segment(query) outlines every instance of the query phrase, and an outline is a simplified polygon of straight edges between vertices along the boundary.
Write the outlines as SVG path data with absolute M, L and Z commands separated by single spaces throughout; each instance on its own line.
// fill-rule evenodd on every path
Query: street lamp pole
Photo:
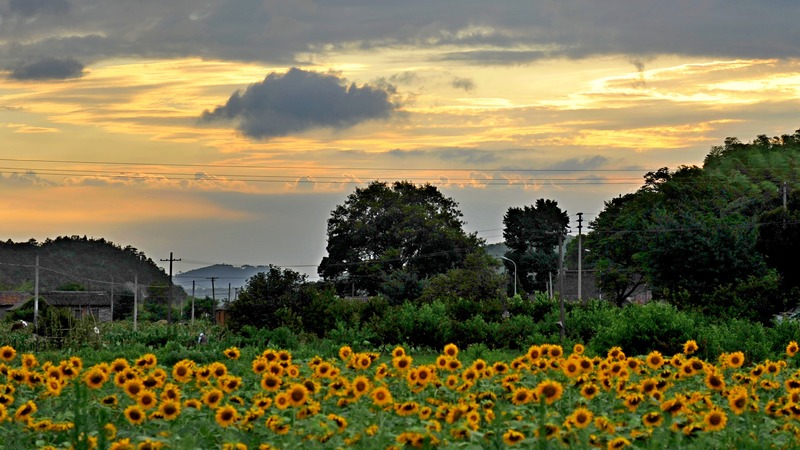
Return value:
M 513 264 L 514 268 L 514 296 L 518 295 L 517 294 L 517 270 L 516 263 L 512 260 L 511 259 L 504 256 L 501 256 L 501 258 L 509 261 Z

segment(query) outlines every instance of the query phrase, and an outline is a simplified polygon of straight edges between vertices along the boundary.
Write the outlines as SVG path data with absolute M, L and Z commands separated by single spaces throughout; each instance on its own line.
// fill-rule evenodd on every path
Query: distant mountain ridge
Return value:
M 195 297 L 215 297 L 219 300 L 228 298 L 228 289 L 230 285 L 231 290 L 243 288 L 249 279 L 260 272 L 265 272 L 269 270 L 269 266 L 252 266 L 248 265 L 238 266 L 227 264 L 217 264 L 183 272 L 173 275 L 173 283 L 182 287 L 191 296 L 194 281 Z M 214 278 L 214 292 L 212 292 L 211 278 Z M 235 297 L 235 293 L 231 291 L 231 299 Z

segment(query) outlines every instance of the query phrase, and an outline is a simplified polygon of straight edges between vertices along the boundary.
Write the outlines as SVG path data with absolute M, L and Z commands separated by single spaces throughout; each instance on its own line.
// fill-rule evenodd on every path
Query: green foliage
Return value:
M 429 303 L 437 299 L 451 301 L 462 299 L 473 302 L 479 302 L 494 299 L 499 299 L 505 296 L 504 290 L 508 283 L 506 275 L 498 273 L 497 269 L 500 265 L 498 261 L 482 249 L 467 255 L 462 267 L 450 269 L 445 273 L 434 276 L 428 281 L 419 298 L 420 302 Z
M 93 283 L 86 280 L 98 280 L 119 285 L 128 282 L 133 283 L 134 279 L 133 274 L 137 274 L 140 285 L 148 285 L 154 282 L 166 283 L 169 277 L 156 263 L 142 252 L 129 245 L 124 247 L 101 238 L 97 239 L 78 236 L 65 236 L 46 240 L 40 243 L 33 239 L 26 242 L 0 241 L 0 264 L 0 278 L 3 284 L 9 286 L 27 286 L 26 292 L 32 292 L 35 273 L 33 266 L 38 254 L 40 267 L 56 270 L 39 270 L 39 285 L 41 293 L 62 288 L 85 290 L 110 289 L 110 285 Z M 185 295 L 179 287 L 175 291 Z
M 567 337 L 577 342 L 591 342 L 599 332 L 617 319 L 621 310 L 610 303 L 605 301 L 595 300 L 590 300 L 584 305 L 575 305 L 566 312 L 566 319 L 567 327 L 566 329 Z
M 800 287 L 800 266 L 795 262 L 800 251 L 800 190 L 794 190 L 788 195 L 787 208 L 779 207 L 758 215 L 758 230 L 757 249 L 764 254 L 768 264 L 779 272 L 783 290 L 787 291 L 793 288 Z
M 607 326 L 599 330 L 589 345 L 593 351 L 600 354 L 615 346 L 620 346 L 627 355 L 643 355 L 652 350 L 658 350 L 665 354 L 672 354 L 681 349 L 683 344 L 688 340 L 697 338 L 697 320 L 694 315 L 677 310 L 673 305 L 660 302 L 654 302 L 644 305 L 629 305 L 619 310 L 617 317 Z
M 214 317 L 215 301 L 210 297 L 207 296 L 203 298 L 194 298 L 194 315 L 195 319 L 210 320 Z M 192 316 L 192 297 L 187 297 L 184 302 L 183 309 L 181 313 L 181 320 L 191 320 Z
M 403 300 L 416 298 L 419 294 L 413 281 L 424 279 L 461 265 L 466 255 L 476 250 L 482 242 L 473 234 L 463 232 L 463 222 L 455 201 L 441 194 L 435 186 L 428 184 L 417 186 L 404 180 L 391 184 L 375 181 L 349 195 L 346 201 L 332 212 L 327 224 L 327 254 L 320 263 L 319 274 L 326 280 L 335 284 L 340 293 L 358 292 L 373 295 L 383 291 L 397 305 Z
M 536 201 L 534 206 L 526 206 L 522 208 L 514 207 L 509 208 L 503 218 L 504 228 L 503 234 L 506 244 L 510 250 L 505 256 L 515 262 L 522 288 L 527 292 L 545 291 L 549 273 L 558 271 L 558 249 L 559 237 L 565 237 L 569 224 L 569 217 L 566 211 L 562 211 L 555 200 L 548 200 L 540 198 Z M 513 273 L 513 266 L 509 261 L 504 261 L 508 271 Z
M 246 285 L 236 300 L 232 301 L 228 306 L 227 310 L 229 326 L 236 331 L 245 325 L 260 327 L 275 328 L 285 325 L 296 327 L 300 325 L 300 313 L 311 301 L 312 297 L 306 287 L 306 276 L 289 269 L 282 269 L 276 266 L 270 265 L 267 272 L 260 272 L 249 279 Z
M 734 317 L 760 323 L 766 325 L 772 322 L 775 316 L 788 308 L 788 301 L 781 292 L 778 273 L 773 269 L 762 276 L 752 276 L 738 282 L 719 286 L 709 295 L 704 298 L 706 307 L 700 309 L 707 315 L 713 317 Z

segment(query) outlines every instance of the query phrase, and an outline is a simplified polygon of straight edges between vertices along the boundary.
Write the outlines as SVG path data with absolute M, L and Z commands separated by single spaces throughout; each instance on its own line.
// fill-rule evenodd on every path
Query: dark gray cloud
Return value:
M 231 95 L 226 104 L 203 112 L 201 121 L 236 120 L 240 131 L 247 136 L 259 139 L 283 136 L 316 128 L 326 128 L 343 129 L 371 119 L 387 119 L 399 105 L 392 101 L 393 91 L 389 88 L 380 88 L 366 85 L 347 84 L 346 80 L 333 73 L 320 73 L 293 68 L 284 74 L 270 73 L 263 81 L 249 86 L 244 92 L 238 91 Z
M 556 57 L 561 56 L 555 52 L 533 51 L 507 50 L 469 50 L 471 51 L 453 52 L 447 52 L 434 59 L 441 61 L 461 61 L 479 65 L 496 65 L 525 64 L 552 57 Z
M 467 148 L 460 148 L 453 147 L 449 148 L 420 149 L 412 150 L 408 150 L 394 149 L 387 152 L 388 155 L 397 158 L 407 159 L 412 158 L 421 158 L 430 157 L 451 162 L 458 162 L 473 165 L 485 165 L 495 163 L 499 161 L 498 153 L 490 150 Z
M 468 78 L 455 77 L 451 82 L 451 86 L 458 89 L 462 89 L 467 92 L 471 92 L 475 88 L 475 84 L 473 80 Z
M 59 80 L 82 77 L 84 66 L 78 60 L 67 58 L 63 59 L 59 58 L 44 58 L 36 61 L 20 65 L 13 69 L 8 77 L 19 80 Z
M 486 64 L 522 64 L 553 57 L 580 58 L 597 55 L 621 54 L 645 57 L 661 54 L 742 58 L 800 57 L 800 27 L 796 26 L 800 3 L 793 0 L 776 0 L 766 5 L 760 0 L 701 0 L 680 3 L 652 0 L 613 0 L 600 4 L 591 0 L 506 1 L 489 4 L 478 0 L 452 0 L 399 2 L 351 0 L 328 1 L 256 0 L 172 0 L 168 2 L 117 0 L 0 0 L 0 66 L 35 56 L 70 57 L 86 62 L 115 57 L 198 57 L 300 65 L 308 53 L 407 46 L 425 47 L 442 51 L 441 59 Z
M 9 0 L 8 5 L 8 10 L 9 14 L 13 14 L 28 18 L 35 16 L 40 13 L 49 14 L 63 14 L 69 12 L 71 5 L 67 0 Z

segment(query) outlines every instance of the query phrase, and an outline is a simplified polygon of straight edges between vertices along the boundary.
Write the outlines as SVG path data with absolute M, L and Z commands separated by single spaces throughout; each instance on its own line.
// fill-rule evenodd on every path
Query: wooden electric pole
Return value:
M 169 283 L 167 288 L 168 290 L 168 300 L 167 319 L 168 323 L 172 324 L 172 286 L 173 264 L 174 261 L 181 261 L 181 259 L 173 259 L 173 252 L 170 252 L 170 256 L 169 259 L 161 259 L 160 261 L 164 262 L 169 261 Z

